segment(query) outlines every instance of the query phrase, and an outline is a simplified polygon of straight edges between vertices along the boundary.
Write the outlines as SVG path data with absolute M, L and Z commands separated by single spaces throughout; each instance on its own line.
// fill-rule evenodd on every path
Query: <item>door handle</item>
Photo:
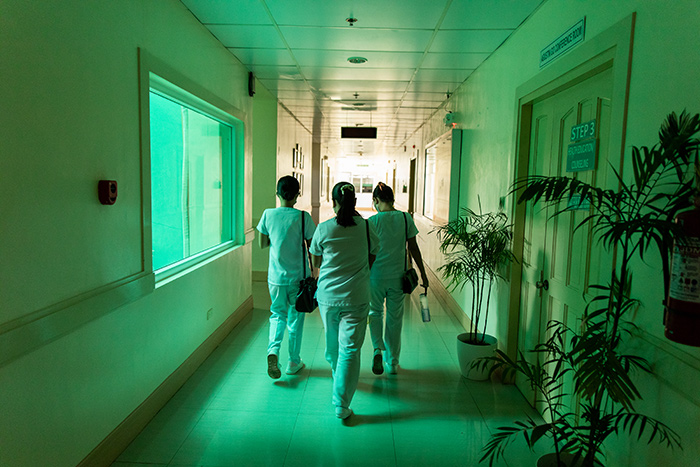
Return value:
M 537 281 L 535 285 L 537 289 L 544 289 L 546 292 L 548 289 L 549 285 L 548 280 L 544 279 L 544 280 Z

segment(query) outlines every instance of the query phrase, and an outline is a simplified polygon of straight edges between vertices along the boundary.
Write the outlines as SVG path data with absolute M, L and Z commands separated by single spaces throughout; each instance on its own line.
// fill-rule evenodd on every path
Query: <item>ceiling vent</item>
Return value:
M 354 57 L 350 57 L 346 60 L 349 62 L 353 64 L 362 64 L 367 62 L 367 59 L 363 57 L 360 57 L 356 56 Z

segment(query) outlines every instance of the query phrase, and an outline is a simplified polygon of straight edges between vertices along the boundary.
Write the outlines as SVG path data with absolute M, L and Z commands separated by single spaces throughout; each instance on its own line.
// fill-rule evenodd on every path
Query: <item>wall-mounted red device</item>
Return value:
M 104 205 L 111 205 L 115 204 L 117 197 L 117 182 L 113 180 L 100 180 L 98 183 L 98 195 L 100 203 Z

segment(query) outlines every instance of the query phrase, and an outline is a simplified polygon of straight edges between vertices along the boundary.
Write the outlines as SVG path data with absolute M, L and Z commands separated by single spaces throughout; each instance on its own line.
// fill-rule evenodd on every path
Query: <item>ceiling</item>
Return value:
M 320 136 L 323 147 L 336 156 L 359 154 L 378 155 L 393 154 L 433 114 L 456 88 L 535 10 L 542 0 L 319 0 L 181 0 L 200 22 L 258 78 L 296 118 L 304 127 Z M 340 140 L 341 126 L 377 126 L 377 140 Z M 349 57 L 365 57 L 367 61 L 361 64 L 349 63 Z

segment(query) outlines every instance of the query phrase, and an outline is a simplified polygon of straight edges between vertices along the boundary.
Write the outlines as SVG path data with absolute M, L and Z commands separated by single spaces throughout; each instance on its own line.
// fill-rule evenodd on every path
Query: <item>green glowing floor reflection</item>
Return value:
M 255 311 L 237 327 L 115 462 L 114 467 L 154 465 L 167 466 L 390 466 L 477 466 L 483 446 L 494 428 L 522 418 L 524 413 L 536 416 L 515 387 L 485 382 L 470 382 L 460 377 L 455 349 L 456 335 L 464 330 L 434 299 L 430 302 L 433 321 L 422 323 L 415 302 L 407 303 L 400 370 L 397 376 L 374 376 L 371 371 L 372 345 L 367 337 L 363 350 L 363 365 L 360 382 L 352 404 L 355 414 L 345 424 L 336 418 L 331 403 L 331 378 L 329 364 L 324 360 L 323 327 L 318 311 L 307 317 L 302 354 L 307 367 L 298 374 L 271 381 L 266 372 L 267 325 L 269 300 L 266 283 L 254 283 Z M 533 467 L 538 456 L 529 452 L 521 440 L 509 447 L 507 459 L 497 465 L 512 467 Z M 280 359 L 286 364 L 285 341 Z

